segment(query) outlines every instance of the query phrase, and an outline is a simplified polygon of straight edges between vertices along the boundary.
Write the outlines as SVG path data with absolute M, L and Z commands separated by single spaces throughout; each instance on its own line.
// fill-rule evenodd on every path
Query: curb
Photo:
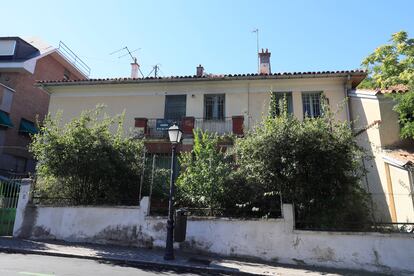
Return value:
M 235 271 L 234 269 L 228 268 L 210 267 L 194 265 L 178 264 L 138 260 L 132 260 L 116 258 L 79 255 L 66 253 L 41 251 L 26 249 L 20 249 L 5 247 L 0 247 L 0 252 L 12 254 L 28 254 L 49 256 L 81 259 L 101 261 L 105 261 L 117 264 L 125 265 L 129 265 L 133 267 L 154 267 L 162 269 L 167 269 L 185 271 L 191 272 L 198 271 L 196 272 L 219 273 L 229 275 L 244 275 L 248 276 L 255 275 L 261 275 L 257 274 L 240 271 Z

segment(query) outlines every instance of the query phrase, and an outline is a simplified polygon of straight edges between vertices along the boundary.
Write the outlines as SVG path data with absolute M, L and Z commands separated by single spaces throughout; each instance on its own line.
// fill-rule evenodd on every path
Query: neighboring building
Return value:
M 35 162 L 27 149 L 30 139 L 30 134 L 37 132 L 36 119 L 42 120 L 47 113 L 49 102 L 49 94 L 34 85 L 37 79 L 86 79 L 90 70 L 79 58 L 75 61 L 73 52 L 61 42 L 58 48 L 54 48 L 35 38 L 25 39 L 18 37 L 0 37 L 0 174 L 4 175 L 23 174 L 34 171 Z
M 398 86 L 396 89 L 380 90 L 354 90 L 349 93 L 350 99 L 350 103 L 351 117 L 354 122 L 354 128 L 359 132 L 357 136 L 358 142 L 367 150 L 367 154 L 374 158 L 365 162 L 366 168 L 369 172 L 365 180 L 366 188 L 372 195 L 376 219 L 377 221 L 408 222 L 414 223 L 414 185 L 413 181 L 414 145 L 412 141 L 405 140 L 400 140 L 399 131 L 398 114 L 392 109 L 395 104 L 392 98 L 386 95 L 392 93 L 403 93 L 407 91 Z

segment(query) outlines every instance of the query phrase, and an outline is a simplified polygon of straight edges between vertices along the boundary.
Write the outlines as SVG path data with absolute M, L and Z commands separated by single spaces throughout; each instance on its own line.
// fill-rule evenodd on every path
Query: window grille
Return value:
M 225 116 L 224 117 L 225 111 L 224 112 L 225 102 L 225 94 L 209 94 L 204 96 L 204 118 L 207 120 L 224 120 Z
M 321 107 L 321 97 L 322 93 L 320 92 L 306 92 L 302 94 L 303 111 L 304 117 L 320 117 L 321 115 L 322 108 Z

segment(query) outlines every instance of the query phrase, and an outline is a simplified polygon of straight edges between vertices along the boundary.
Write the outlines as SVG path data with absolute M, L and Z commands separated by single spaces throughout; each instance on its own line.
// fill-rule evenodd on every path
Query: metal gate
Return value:
M 20 180 L 0 180 L 0 236 L 9 236 L 13 234 L 13 230 L 16 213 L 16 210 L 19 196 L 20 188 Z

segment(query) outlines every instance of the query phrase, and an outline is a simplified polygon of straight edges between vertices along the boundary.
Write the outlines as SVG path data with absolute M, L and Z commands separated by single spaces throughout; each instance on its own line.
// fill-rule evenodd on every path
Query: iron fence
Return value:
M 16 214 L 16 210 L 18 202 L 20 191 L 21 178 L 17 177 L 8 179 L 4 178 L 0 180 L 0 236 L 5 235 L 12 235 L 13 231 L 14 222 Z

